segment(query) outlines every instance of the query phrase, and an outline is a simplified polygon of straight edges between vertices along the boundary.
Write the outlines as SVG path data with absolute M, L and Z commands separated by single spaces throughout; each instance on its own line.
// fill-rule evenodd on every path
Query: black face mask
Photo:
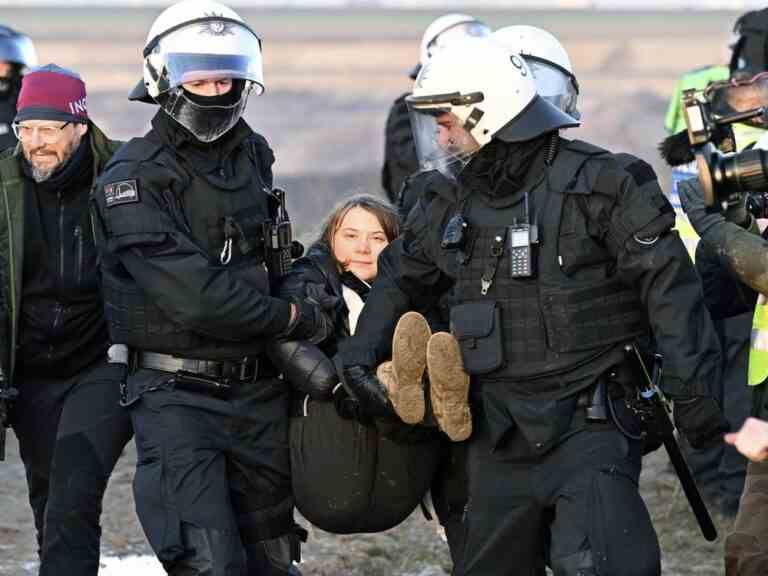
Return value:
M 460 174 L 459 179 L 464 186 L 475 189 L 488 198 L 502 198 L 513 194 L 523 186 L 529 171 L 537 156 L 543 153 L 546 142 L 550 137 L 548 133 L 531 140 L 517 143 L 508 143 L 495 139 L 481 149 Z
M 205 96 L 192 93 L 184 88 L 184 96 L 197 105 L 207 107 L 226 107 L 231 106 L 239 102 L 243 92 L 244 84 L 244 80 L 234 80 L 230 90 L 224 94 L 212 96 Z
M 216 141 L 233 127 L 241 116 L 247 102 L 248 94 L 243 80 L 235 80 L 231 90 L 225 94 L 214 96 L 202 96 L 193 94 L 182 88 L 177 88 L 162 95 L 158 100 L 163 110 L 201 142 L 208 143 Z
M 14 64 L 12 66 L 10 75 L 6 77 L 0 77 L 0 99 L 5 99 L 11 97 L 15 98 L 17 95 L 21 86 L 21 74 L 18 65 Z

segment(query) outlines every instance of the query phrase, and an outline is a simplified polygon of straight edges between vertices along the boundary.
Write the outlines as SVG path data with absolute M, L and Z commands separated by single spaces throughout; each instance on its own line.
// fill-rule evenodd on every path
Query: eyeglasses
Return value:
M 32 126 L 16 123 L 12 124 L 13 131 L 18 140 L 25 142 L 31 141 L 36 130 L 40 138 L 45 144 L 55 144 L 60 140 L 64 128 L 72 122 L 66 122 L 60 126 Z

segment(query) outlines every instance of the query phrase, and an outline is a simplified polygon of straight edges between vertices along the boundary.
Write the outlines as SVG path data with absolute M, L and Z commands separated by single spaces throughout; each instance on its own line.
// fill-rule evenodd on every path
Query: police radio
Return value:
M 299 258 L 304 253 L 304 246 L 293 238 L 292 224 L 287 212 L 285 198 L 285 191 L 279 188 L 274 188 L 269 194 L 273 202 L 273 218 L 265 221 L 263 233 L 265 252 L 265 261 L 268 271 L 271 288 L 276 287 L 278 281 L 288 273 L 293 259 Z
M 523 278 L 535 276 L 536 252 L 535 247 L 538 242 L 538 230 L 536 224 L 530 225 L 529 220 L 528 195 L 526 191 L 524 202 L 524 221 L 519 223 L 515 218 L 512 226 L 508 227 L 507 239 L 509 244 L 510 264 L 510 276 L 513 278 Z
M 507 237 L 508 237 L 510 258 L 510 274 L 511 278 L 532 277 L 535 273 L 535 252 L 534 248 L 537 241 L 537 226 L 526 223 L 520 224 L 515 224 L 509 227 Z

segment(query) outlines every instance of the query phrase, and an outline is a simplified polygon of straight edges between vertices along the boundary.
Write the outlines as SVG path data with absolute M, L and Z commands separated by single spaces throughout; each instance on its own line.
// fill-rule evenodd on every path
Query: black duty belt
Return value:
M 172 373 L 185 373 L 198 375 L 220 380 L 245 382 L 252 381 L 258 376 L 259 364 L 258 359 L 246 357 L 237 361 L 216 361 L 186 358 L 182 358 L 166 354 L 144 351 L 137 351 L 136 356 L 137 368 L 143 368 L 157 370 Z

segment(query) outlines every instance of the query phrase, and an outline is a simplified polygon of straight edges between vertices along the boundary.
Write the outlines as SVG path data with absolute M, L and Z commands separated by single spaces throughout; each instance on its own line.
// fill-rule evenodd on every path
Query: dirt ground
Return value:
M 415 62 L 421 32 L 437 14 L 428 12 L 325 11 L 245 11 L 241 13 L 264 38 L 266 94 L 250 103 L 247 117 L 252 126 L 267 137 L 277 153 L 276 182 L 288 191 L 291 211 L 303 238 L 309 240 L 334 201 L 354 191 L 378 192 L 385 116 L 392 99 L 410 87 L 407 72 Z M 510 11 L 479 13 L 494 28 L 517 23 L 539 25 L 560 36 L 569 51 L 582 88 L 581 103 L 583 126 L 572 135 L 614 150 L 631 152 L 651 162 L 665 183 L 670 175 L 657 156 L 656 145 L 664 136 L 663 121 L 668 99 L 678 75 L 694 67 L 725 61 L 728 34 L 736 13 L 590 13 Z M 91 117 L 113 137 L 128 138 L 144 131 L 154 110 L 149 105 L 128 103 L 125 95 L 140 76 L 141 46 L 157 10 L 107 9 L 48 9 L 0 8 L 0 21 L 30 33 L 37 45 L 42 63 L 53 62 L 79 70 L 88 84 Z M 377 575 L 437 576 L 449 573 L 450 565 L 445 545 L 434 535 L 434 527 L 416 514 L 400 527 L 379 535 L 335 537 L 313 529 L 305 553 L 305 576 Z M 659 532 L 664 558 L 664 574 L 672 576 L 705 576 L 722 574 L 722 537 L 712 545 L 701 538 L 674 478 L 666 470 L 666 456 L 659 452 L 647 458 L 641 486 Z M 7 461 L 0 466 L 0 576 L 34 574 L 35 545 L 23 474 L 14 437 L 10 436 Z M 135 454 L 131 446 L 115 470 L 103 507 L 103 553 L 125 555 L 149 552 L 133 510 L 131 487 Z M 723 535 L 728 524 L 716 518 Z

